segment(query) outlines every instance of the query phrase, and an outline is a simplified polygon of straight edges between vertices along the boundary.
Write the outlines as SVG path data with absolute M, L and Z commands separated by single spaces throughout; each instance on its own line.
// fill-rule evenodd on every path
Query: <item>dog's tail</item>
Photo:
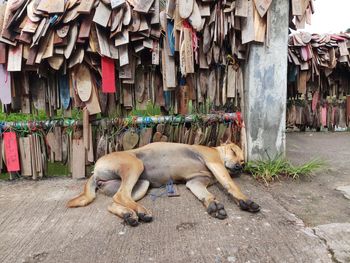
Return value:
M 92 202 L 96 197 L 96 187 L 97 189 L 96 181 L 94 177 L 95 176 L 91 176 L 86 183 L 84 189 L 83 193 L 82 193 L 78 196 L 74 198 L 67 203 L 67 206 L 71 208 L 75 207 L 79 207 L 86 206 Z

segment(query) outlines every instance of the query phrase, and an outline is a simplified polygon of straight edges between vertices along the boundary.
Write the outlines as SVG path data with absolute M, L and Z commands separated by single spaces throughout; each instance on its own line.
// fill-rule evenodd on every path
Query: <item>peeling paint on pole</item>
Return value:
M 285 137 L 287 74 L 287 57 L 289 6 L 289 1 L 281 0 L 274 0 L 271 6 L 269 27 L 270 31 L 269 46 L 256 44 L 251 45 L 249 57 L 245 72 L 245 116 L 247 131 L 247 151 L 249 160 L 272 157 L 276 155 L 285 153 Z

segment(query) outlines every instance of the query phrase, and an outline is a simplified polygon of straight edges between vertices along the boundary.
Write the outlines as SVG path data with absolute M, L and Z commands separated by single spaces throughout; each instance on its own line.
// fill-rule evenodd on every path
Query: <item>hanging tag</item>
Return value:
M 116 92 L 115 79 L 115 64 L 113 59 L 107 57 L 103 57 L 101 58 L 102 70 L 102 91 L 105 93 L 114 93 Z
M 6 163 L 8 173 L 9 172 L 16 172 L 20 170 L 20 166 L 19 159 L 17 141 L 15 132 L 5 132 L 4 135 L 4 144 Z

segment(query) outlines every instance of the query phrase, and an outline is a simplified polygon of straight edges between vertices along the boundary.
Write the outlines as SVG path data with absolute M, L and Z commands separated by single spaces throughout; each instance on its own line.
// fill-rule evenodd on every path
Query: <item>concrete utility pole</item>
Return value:
M 249 58 L 245 70 L 245 122 L 247 129 L 247 154 L 248 160 L 256 160 L 262 158 L 274 157 L 277 154 L 285 154 L 286 97 L 287 85 L 287 66 L 289 11 L 289 0 L 274 0 L 271 5 L 270 14 L 270 18 L 268 22 L 269 34 L 268 44 L 261 45 L 257 44 L 252 44 L 250 50 Z

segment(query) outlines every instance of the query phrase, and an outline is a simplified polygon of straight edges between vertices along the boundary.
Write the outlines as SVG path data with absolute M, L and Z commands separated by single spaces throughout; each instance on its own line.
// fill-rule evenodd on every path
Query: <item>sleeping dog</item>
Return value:
M 152 215 L 150 211 L 136 202 L 145 196 L 149 187 L 159 187 L 166 184 L 171 180 L 175 183 L 185 183 L 187 188 L 203 203 L 209 215 L 221 219 L 228 217 L 223 205 L 207 190 L 208 186 L 218 181 L 230 194 L 241 209 L 251 212 L 256 212 L 260 211 L 260 206 L 246 197 L 234 182 L 230 175 L 241 173 L 244 162 L 243 151 L 236 145 L 232 143 L 222 145 L 214 148 L 203 146 L 161 142 L 157 142 L 129 151 L 111 153 L 100 158 L 96 163 L 93 174 L 85 185 L 83 193 L 68 202 L 68 207 L 79 207 L 89 205 L 95 198 L 97 189 L 108 195 L 113 196 L 113 203 L 107 208 L 110 212 L 124 219 L 126 223 L 132 226 L 137 226 L 140 220 L 146 222 L 152 221 Z

